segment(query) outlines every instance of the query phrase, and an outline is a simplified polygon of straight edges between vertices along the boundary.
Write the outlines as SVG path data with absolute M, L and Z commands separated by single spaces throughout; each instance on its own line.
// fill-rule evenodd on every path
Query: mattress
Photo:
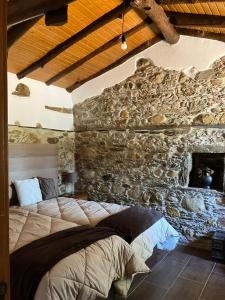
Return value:
M 118 213 L 118 212 L 128 208 L 129 207 L 111 203 L 90 201 L 71 198 L 63 197 L 59 197 L 48 200 L 42 201 L 36 204 L 24 206 L 23 209 L 33 212 L 71 222 L 77 226 L 82 225 L 89 225 L 94 226 L 102 220 L 111 215 Z M 174 250 L 179 239 L 179 233 L 167 222 L 165 218 L 162 218 L 136 238 L 131 245 L 135 251 L 142 259 L 147 260 L 152 254 L 154 248 L 157 247 L 160 249 L 169 250 Z

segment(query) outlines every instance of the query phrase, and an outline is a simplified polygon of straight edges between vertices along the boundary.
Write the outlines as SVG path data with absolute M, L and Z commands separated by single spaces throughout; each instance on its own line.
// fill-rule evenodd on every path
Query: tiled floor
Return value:
M 163 251 L 156 252 L 151 259 L 147 262 L 152 271 L 150 274 L 144 275 L 137 275 L 130 289 L 127 300 L 208 300 L 225 300 L 225 265 L 214 262 L 210 260 L 210 253 L 184 247 L 178 247 L 177 249 L 170 253 Z

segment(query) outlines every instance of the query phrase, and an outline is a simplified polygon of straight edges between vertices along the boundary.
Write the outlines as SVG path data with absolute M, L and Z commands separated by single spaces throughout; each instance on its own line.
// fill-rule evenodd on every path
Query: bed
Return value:
M 115 286 L 116 292 L 121 298 L 125 297 L 135 274 L 149 271 L 144 262 L 151 256 L 154 248 L 171 250 L 175 248 L 179 238 L 179 235 L 173 227 L 167 222 L 165 218 L 161 218 L 135 238 L 129 246 L 123 239 L 115 235 L 99 241 L 63 259 L 44 275 L 39 285 L 34 300 L 79 299 L 86 299 L 107 298 L 108 293 L 112 284 Z M 128 209 L 128 206 L 122 206 L 117 204 L 82 200 L 63 197 L 57 197 L 37 203 L 20 207 L 15 205 L 9 208 L 10 218 L 10 251 L 13 253 L 22 247 L 51 234 L 74 227 L 89 225 L 93 227 L 103 220 L 111 216 Z M 39 145 L 38 147 L 29 145 L 12 145 L 9 147 L 10 153 L 9 165 L 10 167 L 10 183 L 15 179 L 31 178 L 35 176 L 51 177 L 57 179 L 58 174 L 57 161 L 57 149 L 55 145 Z M 95 272 L 96 267 L 99 271 L 97 277 Z
M 49 216 L 74 223 L 76 225 L 88 225 L 95 226 L 104 219 L 129 207 L 116 204 L 75 199 L 63 197 L 56 198 L 40 202 L 36 204 L 23 207 L 23 209 L 40 214 Z M 179 238 L 179 235 L 175 229 L 167 222 L 165 218 L 162 218 L 135 239 L 131 244 L 131 245 L 138 255 L 142 257 L 142 259 L 147 260 L 152 254 L 154 247 L 165 250 L 172 250 L 175 248 Z

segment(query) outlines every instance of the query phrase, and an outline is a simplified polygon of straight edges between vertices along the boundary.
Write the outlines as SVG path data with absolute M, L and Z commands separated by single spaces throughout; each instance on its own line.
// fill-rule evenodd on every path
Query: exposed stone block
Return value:
M 204 199 L 199 193 L 198 197 L 194 198 L 193 198 L 189 196 L 185 196 L 182 203 L 183 207 L 189 211 L 198 212 L 205 211 L 205 206 Z

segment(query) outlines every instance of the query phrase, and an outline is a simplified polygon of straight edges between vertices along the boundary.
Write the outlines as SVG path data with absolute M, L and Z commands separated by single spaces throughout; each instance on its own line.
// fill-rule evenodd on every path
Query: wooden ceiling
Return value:
M 111 12 L 122 6 L 122 0 L 77 0 L 69 4 L 68 15 L 68 23 L 62 26 L 46 26 L 43 17 L 29 30 L 9 49 L 8 58 L 8 71 L 18 74 L 21 77 L 26 76 L 49 84 L 53 84 L 59 87 L 65 88 L 70 92 L 81 85 L 85 82 L 99 75 L 121 63 L 135 54 L 159 41 L 162 37 L 156 27 L 151 25 L 151 21 L 146 15 L 129 6 L 126 11 L 124 29 L 126 33 L 128 48 L 125 52 L 120 46 L 121 24 L 121 19 L 118 13 L 114 16 L 110 16 Z M 159 0 L 164 10 L 168 15 L 172 23 L 175 27 L 178 33 L 195 36 L 200 36 L 225 41 L 225 1 L 211 2 L 212 1 L 205 2 L 189 3 L 197 1 L 173 0 Z M 31 65 L 44 57 L 53 49 L 70 38 L 76 35 L 74 43 L 68 48 L 56 55 L 42 67 L 39 67 L 31 72 L 23 73 Z M 87 27 L 91 28 L 100 18 L 104 18 L 105 15 L 110 17 L 104 22 L 102 26 L 96 26 L 83 36 L 82 33 Z

